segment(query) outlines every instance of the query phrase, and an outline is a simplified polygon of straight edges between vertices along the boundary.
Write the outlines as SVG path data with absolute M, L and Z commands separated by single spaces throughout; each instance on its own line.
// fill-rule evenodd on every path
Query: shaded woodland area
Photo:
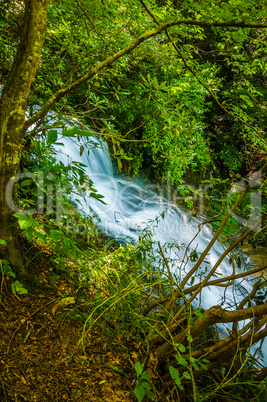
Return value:
M 0 2 L 0 266 L 1 273 L 0 300 L 1 321 L 0 399 L 4 401 L 99 401 L 201 401 L 266 401 L 266 337 L 267 331 L 266 166 L 266 2 L 230 0 L 169 1 L 9 0 Z M 198 221 L 200 232 L 207 224 L 212 234 L 206 248 L 200 252 L 189 245 L 155 243 L 147 227 L 135 244 L 113 238 L 101 228 L 94 216 L 82 214 L 71 199 L 71 194 L 83 194 L 103 203 L 103 195 L 95 189 L 93 180 L 81 163 L 65 165 L 57 159 L 56 150 L 62 136 L 71 138 L 79 144 L 81 156 L 96 146 L 93 137 L 106 141 L 116 174 L 129 180 L 150 181 L 191 219 Z M 201 305 L 203 289 L 215 287 L 233 288 L 232 300 L 204 309 Z M 208 268 L 202 269 L 216 242 L 222 244 L 221 256 Z M 231 276 L 220 276 L 220 264 L 227 260 L 232 269 Z M 182 250 L 183 259 L 169 259 L 167 252 L 172 247 Z

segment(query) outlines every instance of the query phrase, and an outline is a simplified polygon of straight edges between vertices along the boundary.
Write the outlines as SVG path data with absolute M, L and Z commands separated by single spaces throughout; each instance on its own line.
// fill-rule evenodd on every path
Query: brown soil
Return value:
M 24 295 L 15 295 L 10 291 L 10 282 L 1 277 L 0 307 L 0 401 L 23 401 L 36 402 L 77 401 L 81 402 L 100 401 L 133 401 L 132 391 L 134 387 L 134 380 L 133 369 L 130 361 L 123 349 L 119 349 L 118 342 L 108 339 L 98 331 L 85 334 L 83 346 L 79 343 L 83 330 L 83 322 L 75 322 L 69 306 L 58 303 L 63 300 L 52 291 L 40 291 L 36 294 Z

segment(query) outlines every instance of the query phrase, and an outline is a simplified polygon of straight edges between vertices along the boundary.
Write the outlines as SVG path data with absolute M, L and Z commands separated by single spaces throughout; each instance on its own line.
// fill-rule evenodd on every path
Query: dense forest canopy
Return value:
M 94 286 L 103 286 L 102 298 L 108 298 L 101 305 L 96 297 L 85 311 L 91 324 L 97 322 L 96 311 L 102 317 L 106 312 L 108 324 L 115 318 L 114 330 L 121 332 L 126 328 L 143 343 L 135 369 L 137 377 L 135 395 L 140 402 L 145 396 L 155 400 L 166 400 L 164 394 L 173 400 L 210 400 L 225 389 L 226 395 L 231 384 L 239 384 L 239 374 L 245 372 L 240 382 L 249 382 L 248 391 L 254 397 L 252 386 L 256 379 L 261 395 L 266 369 L 249 372 L 248 352 L 252 344 L 265 339 L 267 314 L 264 274 L 232 312 L 215 306 L 206 311 L 194 310 L 194 301 L 204 287 L 222 282 L 231 283 L 237 277 L 234 261 L 232 277 L 224 279 L 213 278 L 221 261 L 247 238 L 262 246 L 266 241 L 266 178 L 265 174 L 267 145 L 266 68 L 266 2 L 231 0 L 170 1 L 166 0 L 92 0 L 9 0 L 0 2 L 0 250 L 2 272 L 14 279 L 15 272 L 21 280 L 31 273 L 23 255 L 23 242 L 47 244 L 64 261 L 72 253 L 80 270 L 79 261 L 108 261 L 112 274 L 103 271 Z M 118 246 L 110 255 L 107 248 L 97 250 L 97 258 L 75 239 L 68 238 L 47 204 L 34 214 L 23 213 L 38 203 L 38 194 L 48 191 L 52 177 L 56 186 L 66 188 L 71 173 L 75 188 L 82 192 L 89 186 L 92 197 L 102 200 L 81 166 L 64 166 L 55 161 L 53 146 L 58 140 L 57 128 L 62 130 L 63 136 L 84 137 L 100 136 L 108 142 L 110 152 L 118 171 L 134 177 L 140 173 L 161 184 L 182 189 L 182 195 L 187 195 L 203 182 L 212 191 L 200 194 L 206 197 L 207 213 L 215 216 L 213 229 L 218 229 L 203 255 L 190 253 L 189 260 L 196 263 L 180 283 L 171 275 L 164 251 L 159 243 L 159 255 L 168 274 L 163 281 L 148 263 L 152 244 L 149 238 L 143 239 L 136 248 Z M 197 286 L 194 281 L 197 271 L 221 233 L 235 236 L 213 268 Z M 232 323 L 232 335 L 212 343 L 209 338 L 216 338 L 213 326 L 218 323 Z M 249 175 L 252 179 L 241 191 L 226 197 L 227 186 Z M 39 189 L 41 181 L 36 179 L 19 182 L 16 178 L 18 173 L 28 174 L 34 170 L 35 177 L 42 175 L 44 188 Z M 252 182 L 262 200 L 259 208 L 249 205 Z M 146 287 L 154 286 L 159 300 L 143 301 Z M 253 222 L 252 226 L 242 227 L 231 217 L 237 210 L 245 222 Z M 245 330 L 236 326 L 245 316 L 249 321 Z M 17 280 L 12 288 L 14 293 L 25 290 Z M 194 209 L 194 196 L 186 198 L 187 207 Z M 143 266 L 149 266 L 153 272 L 147 281 Z M 85 240 L 95 247 L 99 240 L 91 236 Z M 116 305 L 119 312 L 115 317 L 109 305 Z M 62 204 L 72 207 L 64 193 Z M 239 399 L 244 397 L 244 389 L 239 386 Z M 264 264 L 255 268 L 255 273 L 264 270 Z M 189 182 L 195 182 L 191 190 L 184 186 Z M 80 127 L 69 126 L 74 118 Z M 202 377 L 208 369 L 210 374 L 203 382 Z M 129 326 L 124 323 L 132 316 L 133 320 Z M 76 215 L 77 223 L 86 218 Z M 87 152 L 82 145 L 79 153 Z M 224 196 L 228 204 L 221 205 Z M 223 385 L 217 385 L 221 375 Z M 121 280 L 113 273 L 118 270 Z

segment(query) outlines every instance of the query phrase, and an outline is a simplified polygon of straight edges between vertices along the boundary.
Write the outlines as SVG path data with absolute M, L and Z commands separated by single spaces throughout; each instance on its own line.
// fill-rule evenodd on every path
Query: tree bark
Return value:
M 15 267 L 22 269 L 22 263 L 19 248 L 15 221 L 12 216 L 12 211 L 10 207 L 10 198 L 15 197 L 16 185 L 14 192 L 10 195 L 6 194 L 6 189 L 9 182 L 19 171 L 19 167 L 23 140 L 25 133 L 25 116 L 27 105 L 27 100 L 29 93 L 31 84 L 33 80 L 41 54 L 45 35 L 48 0 L 25 0 L 25 4 L 24 23 L 21 38 L 14 61 L 0 99 L 0 209 L 1 213 L 0 226 L 0 239 L 6 240 L 6 247 L 0 245 L 0 256 L 5 257 Z
M 228 311 L 218 306 L 212 307 L 204 313 L 205 318 L 200 317 L 195 321 L 195 325 L 190 328 L 190 333 L 193 339 L 195 339 L 202 333 L 211 325 L 219 323 L 228 323 L 241 321 L 250 318 L 255 318 L 259 317 L 263 318 L 267 313 L 267 301 L 264 304 L 257 306 L 239 310 L 233 311 Z M 183 330 L 173 338 L 173 343 L 169 342 L 166 342 L 155 350 L 154 354 L 160 364 L 165 360 L 167 356 L 173 348 L 172 343 L 181 344 L 187 346 L 188 342 L 187 337 L 188 329 L 186 328 Z

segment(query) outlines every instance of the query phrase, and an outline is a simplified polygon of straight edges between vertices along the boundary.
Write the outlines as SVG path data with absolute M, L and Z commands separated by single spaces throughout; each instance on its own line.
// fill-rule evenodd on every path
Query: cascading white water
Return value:
M 59 141 L 63 144 L 55 147 L 57 154 L 57 159 L 67 165 L 73 162 L 77 162 L 86 165 L 86 173 L 93 182 L 98 193 L 104 196 L 103 201 L 107 204 L 102 204 L 96 199 L 89 196 L 90 192 L 79 195 L 75 194 L 73 198 L 77 200 L 79 209 L 88 215 L 96 215 L 99 219 L 99 226 L 110 236 L 121 242 L 136 242 L 145 227 L 150 227 L 153 233 L 152 237 L 155 242 L 159 241 L 161 245 L 176 243 L 179 247 L 170 249 L 166 255 L 172 262 L 170 263 L 172 270 L 183 276 L 181 266 L 182 264 L 186 273 L 194 264 L 190 259 L 186 259 L 186 264 L 182 263 L 184 256 L 184 250 L 189 244 L 189 254 L 194 250 L 200 255 L 212 239 L 212 233 L 210 229 L 204 226 L 198 235 L 198 222 L 194 219 L 189 218 L 183 210 L 172 205 L 148 188 L 140 185 L 134 180 L 126 180 L 119 176 L 114 176 L 112 164 L 106 143 L 95 137 L 90 138 L 89 151 L 83 143 L 68 137 L 64 137 Z M 201 306 L 206 309 L 214 305 L 220 304 L 225 308 L 231 308 L 234 304 L 233 299 L 239 305 L 238 295 L 233 296 L 233 287 L 222 288 L 214 286 L 202 289 L 201 300 Z M 207 256 L 199 271 L 211 268 L 217 261 L 224 250 L 220 243 L 216 242 Z M 219 275 L 228 276 L 232 274 L 232 267 L 227 261 L 223 261 L 216 271 Z M 249 281 L 246 279 L 241 283 L 250 291 L 252 287 Z M 80 145 L 84 145 L 84 153 L 80 154 Z M 263 348 L 267 349 L 267 341 L 265 341 Z M 267 353 L 265 353 L 265 363 L 267 363 Z

